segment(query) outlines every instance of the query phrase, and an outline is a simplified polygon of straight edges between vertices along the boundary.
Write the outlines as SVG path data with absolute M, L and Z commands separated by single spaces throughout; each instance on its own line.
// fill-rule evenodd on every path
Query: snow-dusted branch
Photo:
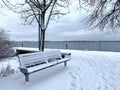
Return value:
M 90 6 L 94 7 L 93 13 L 92 11 L 89 21 L 92 23 L 90 24 L 96 26 L 94 27 L 99 27 L 101 31 L 102 30 L 107 29 L 111 30 L 109 29 L 114 30 L 118 30 L 120 27 L 120 0 L 85 0 Z

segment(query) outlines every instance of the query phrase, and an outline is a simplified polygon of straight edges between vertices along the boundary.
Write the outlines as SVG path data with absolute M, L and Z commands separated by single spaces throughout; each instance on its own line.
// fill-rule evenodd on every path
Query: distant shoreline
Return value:
M 78 50 L 82 50 L 97 51 L 111 51 L 120 52 L 120 41 L 45 41 L 45 48 L 60 49 L 67 49 Z M 38 41 L 18 41 L 20 42 L 15 42 L 17 48 L 18 47 L 27 47 L 38 48 Z

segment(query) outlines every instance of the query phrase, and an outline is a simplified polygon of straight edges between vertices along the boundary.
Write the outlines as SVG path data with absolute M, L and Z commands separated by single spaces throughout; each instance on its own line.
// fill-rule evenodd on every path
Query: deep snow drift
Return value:
M 30 82 L 26 84 L 24 80 L 24 76 L 18 69 L 19 65 L 17 57 L 11 58 L 8 63 L 12 65 L 12 69 L 13 67 L 16 71 L 16 73 L 8 76 L 6 77 L 1 77 L 0 80 L 0 90 L 120 90 L 120 53 L 112 52 L 106 52 L 88 51 L 62 50 L 62 51 L 66 52 L 70 52 L 72 53 L 72 57 L 70 61 L 67 63 L 67 67 L 64 67 L 64 64 L 61 64 L 44 70 L 34 73 L 30 75 Z M 0 68 L 2 65 L 3 67 L 5 63 L 1 63 Z

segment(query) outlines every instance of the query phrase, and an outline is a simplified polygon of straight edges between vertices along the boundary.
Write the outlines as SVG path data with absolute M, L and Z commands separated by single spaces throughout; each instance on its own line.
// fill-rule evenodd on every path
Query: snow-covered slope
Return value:
M 24 76 L 22 73 L 18 72 L 12 75 L 2 78 L 0 78 L 0 90 L 120 90 L 120 53 L 110 52 L 106 52 L 88 51 L 62 50 L 64 52 L 70 52 L 72 53 L 72 57 L 70 61 L 68 62 L 67 67 L 64 67 L 64 64 L 61 64 L 54 67 L 49 68 L 30 75 L 30 83 L 28 84 L 26 84 L 24 80 Z M 9 61 L 13 68 L 16 68 L 16 65 L 18 65 L 19 65 L 16 56 L 13 60 Z M 12 62 L 14 62 L 14 63 L 13 65 Z M 17 63 L 15 64 L 15 61 Z M 17 71 L 19 70 L 17 69 L 16 69 Z

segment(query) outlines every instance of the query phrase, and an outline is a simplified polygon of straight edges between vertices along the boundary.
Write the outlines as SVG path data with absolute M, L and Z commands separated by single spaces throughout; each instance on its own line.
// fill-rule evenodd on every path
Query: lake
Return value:
M 61 49 L 65 49 L 78 50 L 88 50 L 92 51 L 90 50 L 97 51 L 114 51 L 119 52 L 120 50 L 120 41 L 45 41 L 45 48 Z M 16 46 L 19 47 L 32 47 L 37 48 L 38 46 L 38 42 L 36 41 L 23 41 L 21 42 L 16 42 Z

